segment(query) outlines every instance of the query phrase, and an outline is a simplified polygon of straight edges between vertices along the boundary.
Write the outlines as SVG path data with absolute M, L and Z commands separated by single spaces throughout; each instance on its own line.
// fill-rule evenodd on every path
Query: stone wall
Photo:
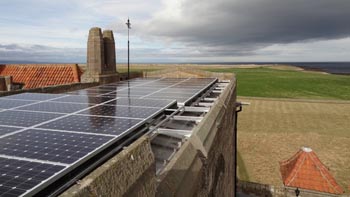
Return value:
M 296 196 L 295 192 L 295 188 L 292 188 L 280 186 L 276 186 L 244 181 L 238 181 L 237 184 L 237 191 L 248 195 L 262 196 L 271 197 L 294 197 Z M 323 193 L 315 191 L 308 190 L 302 189 L 299 188 L 300 194 L 300 196 L 305 197 L 344 197 L 348 195 L 335 195 L 327 193 Z
M 63 197 L 84 197 L 91 196 L 95 197 L 100 196 L 109 196 L 113 197 L 122 196 L 155 196 L 156 188 L 155 163 L 154 156 L 151 150 L 149 138 L 145 137 L 142 137 L 111 159 L 99 167 L 82 180 L 77 184 L 73 186 L 61 195 Z

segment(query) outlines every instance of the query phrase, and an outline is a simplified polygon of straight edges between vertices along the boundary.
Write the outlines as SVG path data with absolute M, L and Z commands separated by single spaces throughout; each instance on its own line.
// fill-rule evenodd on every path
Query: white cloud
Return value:
M 132 57 L 134 61 L 217 61 L 289 61 L 312 60 L 320 57 L 326 60 L 349 60 L 350 42 L 346 36 L 350 36 L 349 21 L 350 2 L 346 0 L 333 1 L 323 0 L 312 0 L 308 1 L 296 0 L 292 2 L 276 0 L 248 0 L 244 1 L 236 0 L 151 0 L 147 1 L 133 0 L 65 0 L 57 1 L 35 0 L 2 0 L 0 4 L 0 44 L 9 46 L 14 45 L 18 47 L 40 45 L 46 52 L 30 47 L 23 47 L 34 52 L 35 58 L 40 59 L 40 55 L 45 54 L 44 60 L 48 57 L 62 57 L 62 61 L 75 59 L 84 62 L 86 44 L 89 28 L 96 26 L 113 29 L 115 33 L 118 61 L 125 61 L 126 51 L 127 29 L 125 23 L 129 15 L 133 27 L 130 32 Z M 6 51 L 6 56 L 0 52 L 0 59 L 8 58 L 10 51 Z M 76 54 L 79 50 L 83 54 Z

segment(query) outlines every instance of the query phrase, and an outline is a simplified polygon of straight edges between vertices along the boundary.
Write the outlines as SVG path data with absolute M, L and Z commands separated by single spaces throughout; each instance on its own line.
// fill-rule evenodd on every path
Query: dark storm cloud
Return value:
M 195 48 L 201 48 L 195 46 L 208 46 L 199 50 L 205 53 L 211 53 L 210 49 L 214 47 L 221 48 L 223 53 L 227 53 L 237 55 L 245 55 L 250 53 L 257 49 L 274 44 L 294 43 L 294 42 L 323 40 L 343 38 L 350 36 L 350 0 L 215 0 L 185 0 L 180 7 L 180 17 L 167 17 L 166 14 L 157 16 L 143 28 L 148 35 L 159 36 L 175 41 L 184 42 L 189 46 Z M 221 53 L 217 49 L 215 53 Z

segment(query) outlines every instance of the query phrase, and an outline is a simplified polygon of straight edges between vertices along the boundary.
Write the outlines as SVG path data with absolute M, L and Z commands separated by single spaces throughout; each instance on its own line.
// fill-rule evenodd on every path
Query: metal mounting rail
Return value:
M 199 106 L 210 107 L 214 105 L 214 103 L 212 102 L 199 102 L 198 104 Z
M 200 122 L 203 118 L 204 117 L 190 116 L 175 116 L 171 117 L 175 120 L 186 121 L 191 121 Z
M 158 128 L 156 131 L 156 133 L 169 135 L 170 136 L 179 137 L 183 136 L 188 137 L 190 137 L 192 133 L 192 130 L 188 130 L 172 129 Z
M 209 112 L 210 108 L 206 107 L 192 107 L 194 106 L 188 107 L 186 106 L 184 109 L 185 112 L 201 112 L 205 113 Z M 176 111 L 176 109 L 166 109 L 166 111 Z
M 214 102 L 218 99 L 216 98 L 204 98 L 201 100 L 206 101 L 210 101 Z
M 220 94 L 224 91 L 218 90 L 213 90 L 212 93 L 216 93 Z
M 171 119 L 173 117 L 179 112 L 182 110 L 184 110 L 185 106 L 181 106 L 172 113 L 171 114 L 166 116 L 166 118 L 161 121 L 157 124 L 145 134 L 150 135 L 151 135 L 151 139 L 152 137 L 152 133 L 155 131 L 163 124 L 167 121 Z

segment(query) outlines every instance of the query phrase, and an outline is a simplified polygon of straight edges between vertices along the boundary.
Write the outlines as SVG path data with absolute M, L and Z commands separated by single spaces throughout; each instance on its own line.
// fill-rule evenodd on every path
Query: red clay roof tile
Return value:
M 315 153 L 309 148 L 303 148 L 290 158 L 290 159 L 280 162 L 280 169 L 282 177 L 283 182 L 285 186 L 302 188 L 306 189 L 313 190 L 335 194 L 340 194 L 344 192 L 342 188 L 338 184 L 325 165 L 324 166 Z
M 80 82 L 80 78 L 81 72 L 76 64 L 23 64 L 19 65 L 13 64 L 7 65 L 0 65 L 0 75 L 5 76 L 12 76 L 14 82 L 19 83 L 24 83 L 24 88 L 27 89 L 42 87 L 48 86 L 65 84 L 74 83 Z

